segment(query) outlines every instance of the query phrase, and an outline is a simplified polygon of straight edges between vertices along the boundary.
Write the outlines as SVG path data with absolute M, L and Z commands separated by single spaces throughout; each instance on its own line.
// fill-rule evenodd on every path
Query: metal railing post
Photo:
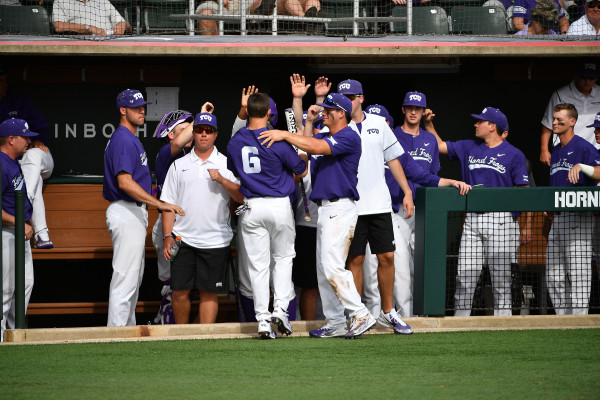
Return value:
M 408 35 L 412 35 L 413 9 L 412 1 L 407 1 L 407 33 Z
M 25 192 L 18 189 L 15 193 L 15 329 L 25 329 L 25 240 Z
M 353 3 L 353 36 L 358 36 L 359 33 L 358 28 L 358 24 L 357 19 L 359 16 L 359 0 L 354 0 Z
M 272 36 L 277 36 L 278 24 L 277 19 L 278 11 L 277 6 L 277 2 L 275 2 L 274 11 L 273 10 L 272 29 Z
M 241 11 L 240 9 L 241 15 L 241 19 L 240 24 L 241 24 L 240 28 L 241 32 L 241 36 L 246 36 L 247 34 L 247 29 L 246 22 L 247 24 L 246 17 L 246 4 L 247 0 L 241 0 Z
M 192 19 L 188 19 L 186 24 L 188 29 L 188 35 L 193 36 L 195 35 L 194 22 Z M 189 0 L 189 4 L 188 11 L 190 15 L 193 15 L 195 11 L 194 6 L 194 0 Z
M 224 22 L 223 20 L 219 20 L 218 23 L 218 31 L 219 36 L 223 36 L 224 34 Z M 218 11 L 219 15 L 222 15 L 223 13 L 223 0 L 219 0 L 218 5 Z

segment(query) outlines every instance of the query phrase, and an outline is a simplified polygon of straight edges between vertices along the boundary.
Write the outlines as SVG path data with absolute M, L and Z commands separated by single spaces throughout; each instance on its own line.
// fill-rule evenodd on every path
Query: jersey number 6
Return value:
M 261 165 L 260 160 L 257 156 L 259 153 L 257 148 L 253 146 L 246 146 L 242 148 L 242 154 L 243 168 L 244 172 L 248 174 L 255 173 L 261 173 Z

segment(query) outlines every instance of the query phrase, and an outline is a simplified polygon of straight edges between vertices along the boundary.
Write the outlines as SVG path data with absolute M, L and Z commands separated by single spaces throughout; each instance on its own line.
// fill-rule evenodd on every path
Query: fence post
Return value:
M 15 302 L 15 329 L 25 329 L 25 192 L 18 189 L 15 193 Z

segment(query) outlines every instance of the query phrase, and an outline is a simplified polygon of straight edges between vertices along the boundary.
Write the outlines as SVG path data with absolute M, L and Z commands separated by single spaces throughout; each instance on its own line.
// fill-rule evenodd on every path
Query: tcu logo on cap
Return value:
M 420 102 L 421 100 L 422 102 L 422 97 L 420 95 L 412 94 L 409 96 L 409 100 L 415 100 Z
M 343 89 L 350 89 L 351 85 L 348 83 L 342 83 L 338 86 L 338 90 Z
M 595 117 L 595 121 L 599 121 L 600 123 L 600 114 L 597 114 Z
M 369 111 L 371 112 L 369 113 L 373 113 L 380 114 L 381 112 L 380 108 L 376 107 L 371 107 Z
M 589 70 L 596 70 L 596 64 L 592 63 L 587 63 L 585 64 L 584 65 L 584 69 Z
M 483 114 L 484 114 L 488 111 L 487 107 L 485 108 L 484 109 L 482 113 Z
M 331 94 L 327 96 L 327 99 L 333 101 L 332 95 Z
M 141 93 L 135 93 L 133 96 L 135 100 L 139 99 L 143 99 L 143 97 Z
M 208 115 L 200 115 L 199 118 L 200 121 L 205 120 L 211 121 L 212 119 L 212 117 Z

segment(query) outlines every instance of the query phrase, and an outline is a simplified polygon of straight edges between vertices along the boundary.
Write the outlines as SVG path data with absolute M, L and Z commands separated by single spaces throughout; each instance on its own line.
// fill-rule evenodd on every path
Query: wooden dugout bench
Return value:
M 73 260 L 112 259 L 112 242 L 107 229 L 105 215 L 109 202 L 102 197 L 102 177 L 57 177 L 51 179 L 44 185 L 43 194 L 46 210 L 46 217 L 50 235 L 55 248 L 49 249 L 32 249 L 34 264 L 36 260 Z M 26 315 L 90 314 L 108 313 L 108 302 L 69 302 L 67 303 L 29 303 Z M 146 258 L 157 258 L 152 242 L 152 229 L 158 217 L 158 210 L 154 207 L 148 207 L 148 223 L 145 254 Z M 138 301 L 135 312 L 142 313 L 157 312 L 161 301 L 156 301 Z M 219 295 L 219 305 L 230 312 L 236 307 L 235 300 L 228 299 L 226 295 Z M 41 281 L 34 284 L 41 285 Z M 161 293 L 157 293 L 158 300 Z

